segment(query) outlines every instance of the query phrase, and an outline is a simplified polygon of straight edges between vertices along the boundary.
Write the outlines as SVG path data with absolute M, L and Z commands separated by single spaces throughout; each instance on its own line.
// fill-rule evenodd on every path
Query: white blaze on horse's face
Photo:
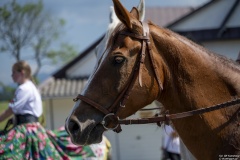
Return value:
M 112 44 L 112 42 L 108 42 L 110 37 L 111 37 L 112 33 L 115 29 L 120 23 L 120 22 L 115 13 L 112 6 L 112 12 L 111 16 L 112 22 L 109 26 L 105 36 L 96 49 L 97 63 L 95 67 L 94 71 L 88 80 L 88 82 L 81 94 L 92 99 L 91 95 L 96 94 L 100 96 L 100 97 L 111 96 L 112 93 L 116 94 L 116 85 L 112 86 L 109 85 L 108 81 L 112 80 L 112 75 L 114 79 L 114 77 L 119 72 L 115 70 L 109 72 L 109 65 L 106 65 L 106 63 L 113 67 L 114 67 L 112 63 L 109 63 L 109 60 L 113 61 L 117 63 L 123 60 L 123 56 L 118 55 L 114 56 L 109 59 L 109 56 L 110 52 L 106 50 L 108 43 Z M 105 130 L 101 123 L 102 120 L 105 115 L 104 115 L 94 108 L 88 105 L 82 101 L 78 100 L 75 104 L 66 122 L 66 129 L 70 135 L 72 141 L 76 144 L 85 145 L 95 143 L 99 143 L 102 138 L 102 134 Z M 141 0 L 140 4 L 139 4 L 138 8 L 140 15 L 139 20 L 143 20 L 145 13 L 145 9 L 144 0 Z M 109 101 L 100 100 L 103 107 L 111 105 Z M 93 101 L 99 102 L 99 99 L 93 99 Z M 93 86 L 95 85 L 100 87 L 94 88 Z M 96 77 L 101 77 L 100 79 L 96 79 Z M 112 99 L 116 98 L 115 94 Z M 138 48 L 140 50 L 141 43 Z M 103 72 L 104 69 L 107 72 Z M 116 81 L 117 79 L 113 80 Z

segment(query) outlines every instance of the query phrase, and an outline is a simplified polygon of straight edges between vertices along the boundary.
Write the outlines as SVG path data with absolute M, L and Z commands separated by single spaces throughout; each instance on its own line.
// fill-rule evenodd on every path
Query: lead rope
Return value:
M 190 111 L 180 113 L 172 114 L 164 114 L 157 117 L 148 118 L 136 119 L 125 119 L 119 120 L 119 124 L 129 125 L 132 124 L 142 124 L 155 123 L 160 124 L 163 122 L 167 122 L 174 119 L 178 119 L 187 117 L 196 115 L 203 114 L 209 112 L 216 111 L 214 110 L 222 109 L 228 107 L 233 107 L 240 103 L 240 98 L 236 99 L 234 99 L 234 100 L 219 104 L 209 107 L 198 109 Z

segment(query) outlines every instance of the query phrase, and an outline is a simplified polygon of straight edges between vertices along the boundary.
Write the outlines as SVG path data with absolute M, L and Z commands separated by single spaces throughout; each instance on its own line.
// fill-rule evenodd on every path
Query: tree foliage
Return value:
M 9 101 L 13 98 L 11 97 L 14 97 L 14 93 L 15 89 L 16 88 L 4 85 L 1 81 L 0 83 L 0 101 L 7 101 L 5 100 Z
M 63 19 L 53 19 L 49 14 L 45 12 L 43 4 L 41 0 L 33 2 L 29 2 L 25 4 L 21 5 L 16 2 L 18 1 L 12 0 L 0 7 L 0 49 L 2 53 L 7 53 L 14 57 L 16 61 L 23 60 L 35 60 L 37 67 L 34 72 L 34 76 L 36 77 L 43 65 L 54 63 L 59 62 L 57 63 L 65 62 L 74 57 L 77 53 L 73 46 L 64 42 L 59 44 L 58 40 L 61 32 L 62 35 L 63 31 L 62 30 L 65 23 Z M 25 52 L 26 50 L 31 52 Z

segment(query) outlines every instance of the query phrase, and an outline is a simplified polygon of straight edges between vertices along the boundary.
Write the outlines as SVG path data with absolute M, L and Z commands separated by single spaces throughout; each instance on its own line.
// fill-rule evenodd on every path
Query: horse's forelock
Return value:
M 109 34 L 109 38 L 107 44 L 106 51 L 107 53 L 111 50 L 114 45 L 116 41 L 116 39 L 118 35 L 119 32 L 125 28 L 125 26 L 121 23 L 119 23 L 114 29 L 110 35 Z

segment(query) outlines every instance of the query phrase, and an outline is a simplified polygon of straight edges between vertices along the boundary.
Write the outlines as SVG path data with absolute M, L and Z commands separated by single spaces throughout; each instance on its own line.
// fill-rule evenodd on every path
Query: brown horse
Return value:
M 90 78 L 88 83 L 82 94 L 76 99 L 76 103 L 66 122 L 66 129 L 69 133 L 73 142 L 80 145 L 83 145 L 100 142 L 104 131 L 111 127 L 119 129 L 119 126 L 115 127 L 115 122 L 119 119 L 126 118 L 145 106 L 156 100 L 160 101 L 170 113 L 179 113 L 207 107 L 226 102 L 234 99 L 240 97 L 240 66 L 233 61 L 213 53 L 185 38 L 169 30 L 157 26 L 152 23 L 146 24 L 149 29 L 149 34 L 139 20 L 139 15 L 137 9 L 133 8 L 131 12 L 127 11 L 118 0 L 113 0 L 116 14 L 122 23 L 116 27 L 108 43 L 108 46 L 98 63 L 98 66 Z M 238 117 L 240 110 L 240 105 L 235 106 L 176 120 L 172 120 L 175 127 L 184 143 L 197 159 L 211 159 L 221 158 L 222 155 L 232 156 L 238 156 L 240 153 L 240 126 Z M 149 37 L 149 42 L 146 37 L 146 33 Z

